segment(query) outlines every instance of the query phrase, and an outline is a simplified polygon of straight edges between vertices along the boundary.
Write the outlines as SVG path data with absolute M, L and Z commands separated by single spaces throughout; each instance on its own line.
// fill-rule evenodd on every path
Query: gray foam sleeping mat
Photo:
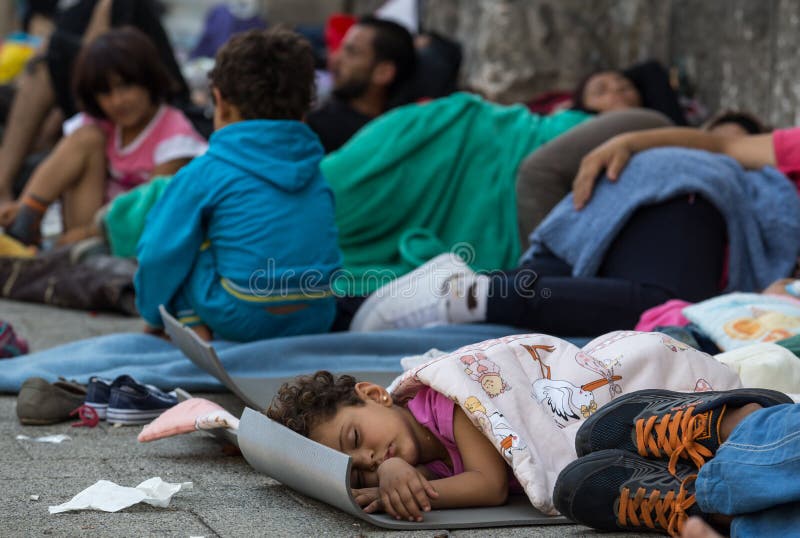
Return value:
M 569 523 L 565 518 L 544 515 L 533 507 L 524 495 L 512 496 L 506 504 L 498 507 L 434 510 L 425 514 L 423 522 L 398 521 L 385 514 L 366 514 L 355 502 L 350 493 L 351 457 L 308 439 L 271 420 L 255 409 L 264 409 L 286 379 L 229 376 L 212 345 L 199 339 L 192 331 L 183 326 L 162 308 L 161 312 L 166 331 L 176 345 L 199 367 L 218 379 L 248 405 L 241 418 L 237 438 L 225 435 L 226 439 L 236 442 L 248 463 L 256 470 L 303 494 L 331 505 L 353 516 L 379 527 L 402 530 L 443 529 L 562 524 Z M 383 372 L 360 372 L 346 372 L 361 379 L 370 379 L 387 386 L 396 375 Z

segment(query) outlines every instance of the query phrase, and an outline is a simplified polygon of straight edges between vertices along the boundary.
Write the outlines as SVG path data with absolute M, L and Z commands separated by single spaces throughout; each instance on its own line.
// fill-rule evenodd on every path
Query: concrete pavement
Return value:
M 69 423 L 40 427 L 22 427 L 16 419 L 14 395 L 1 395 L 0 400 L 0 481 L 3 491 L 0 506 L 0 536 L 84 536 L 95 537 L 162 536 L 246 537 L 257 536 L 353 536 L 413 538 L 447 536 L 466 538 L 489 536 L 558 538 L 599 535 L 581 526 L 525 527 L 452 531 L 385 531 L 357 520 L 323 504 L 295 493 L 277 482 L 252 470 L 240 455 L 228 455 L 216 440 L 198 432 L 141 445 L 136 440 L 140 427 L 110 427 L 104 422 L 95 429 L 71 428 Z M 35 351 L 70 341 L 106 333 L 141 330 L 141 320 L 63 310 L 37 305 L 0 301 L 0 318 L 11 322 L 21 335 L 29 339 Z M 176 493 L 168 509 L 138 505 L 117 513 L 88 511 L 49 515 L 46 506 L 64 503 L 85 488 L 102 479 L 132 487 L 154 475 L 170 482 L 193 481 L 194 491 Z M 60 433 L 68 434 L 72 439 L 61 444 L 47 444 L 16 440 L 18 433 L 34 437 Z M 236 414 L 241 412 L 242 403 L 231 394 L 203 394 Z

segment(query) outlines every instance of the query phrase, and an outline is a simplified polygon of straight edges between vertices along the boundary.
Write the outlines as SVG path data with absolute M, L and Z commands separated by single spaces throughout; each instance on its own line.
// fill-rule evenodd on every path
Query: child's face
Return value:
M 151 118 L 155 107 L 148 90 L 143 86 L 128 83 L 122 80 L 118 75 L 112 74 L 109 78 L 109 91 L 104 93 L 98 93 L 96 97 L 98 105 L 112 123 L 123 128 L 131 128 L 146 125 Z
M 311 439 L 353 457 L 353 468 L 362 472 L 357 473 L 360 484 L 353 484 L 353 487 L 365 487 L 370 480 L 367 475 L 376 470 L 379 465 L 388 458 L 399 457 L 412 465 L 417 465 L 420 451 L 419 444 L 412 422 L 414 419 L 406 409 L 393 404 L 391 399 L 383 388 L 370 383 L 358 383 L 355 390 L 365 403 L 361 405 L 341 406 L 333 418 L 312 428 L 310 434 Z

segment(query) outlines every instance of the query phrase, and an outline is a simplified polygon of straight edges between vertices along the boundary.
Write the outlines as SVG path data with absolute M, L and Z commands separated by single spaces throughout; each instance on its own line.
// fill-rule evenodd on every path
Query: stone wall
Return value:
M 800 124 L 800 60 L 800 1 L 794 0 L 422 0 L 423 26 L 460 41 L 464 47 L 462 84 L 501 102 L 523 101 L 540 92 L 552 89 L 571 89 L 584 74 L 602 67 L 623 67 L 651 57 L 682 70 L 696 89 L 698 97 L 711 111 L 728 107 L 748 109 L 777 126 Z M 344 10 L 364 15 L 382 4 L 384 0 L 262 0 L 268 9 L 270 20 L 291 23 L 321 23 L 331 12 Z
M 670 2 L 662 0 L 519 0 L 437 0 L 428 2 L 424 17 L 425 27 L 452 37 L 464 45 L 463 83 L 502 103 L 524 100 L 537 93 L 553 89 L 569 89 L 586 73 L 601 67 L 623 65 L 651 57 L 664 58 L 668 55 L 667 34 Z
M 464 46 L 464 65 L 462 83 L 502 102 L 520 101 L 544 90 L 572 87 L 586 73 L 601 67 L 624 67 L 639 60 L 655 58 L 670 66 L 680 67 L 696 89 L 699 99 L 712 111 L 722 108 L 742 108 L 750 110 L 776 126 L 800 124 L 800 54 L 800 3 L 796 0 L 429 0 L 424 3 L 423 24 L 461 42 Z M 381 2 L 373 0 L 356 0 L 352 5 L 363 13 Z
M 751 110 L 775 126 L 796 125 L 800 120 L 800 80 L 797 75 L 800 64 L 797 52 L 800 41 L 800 3 L 792 0 L 728 0 L 724 2 L 705 2 L 698 0 L 674 0 L 671 24 L 671 61 L 684 67 L 696 84 L 699 96 L 710 108 L 741 107 Z

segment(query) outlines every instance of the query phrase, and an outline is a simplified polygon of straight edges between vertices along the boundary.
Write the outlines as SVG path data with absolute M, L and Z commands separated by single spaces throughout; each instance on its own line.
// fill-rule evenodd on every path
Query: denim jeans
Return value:
M 695 486 L 698 506 L 704 513 L 734 516 L 730 536 L 794 536 L 800 528 L 800 404 L 784 404 L 753 412 L 741 422 L 711 460 L 701 468 Z

